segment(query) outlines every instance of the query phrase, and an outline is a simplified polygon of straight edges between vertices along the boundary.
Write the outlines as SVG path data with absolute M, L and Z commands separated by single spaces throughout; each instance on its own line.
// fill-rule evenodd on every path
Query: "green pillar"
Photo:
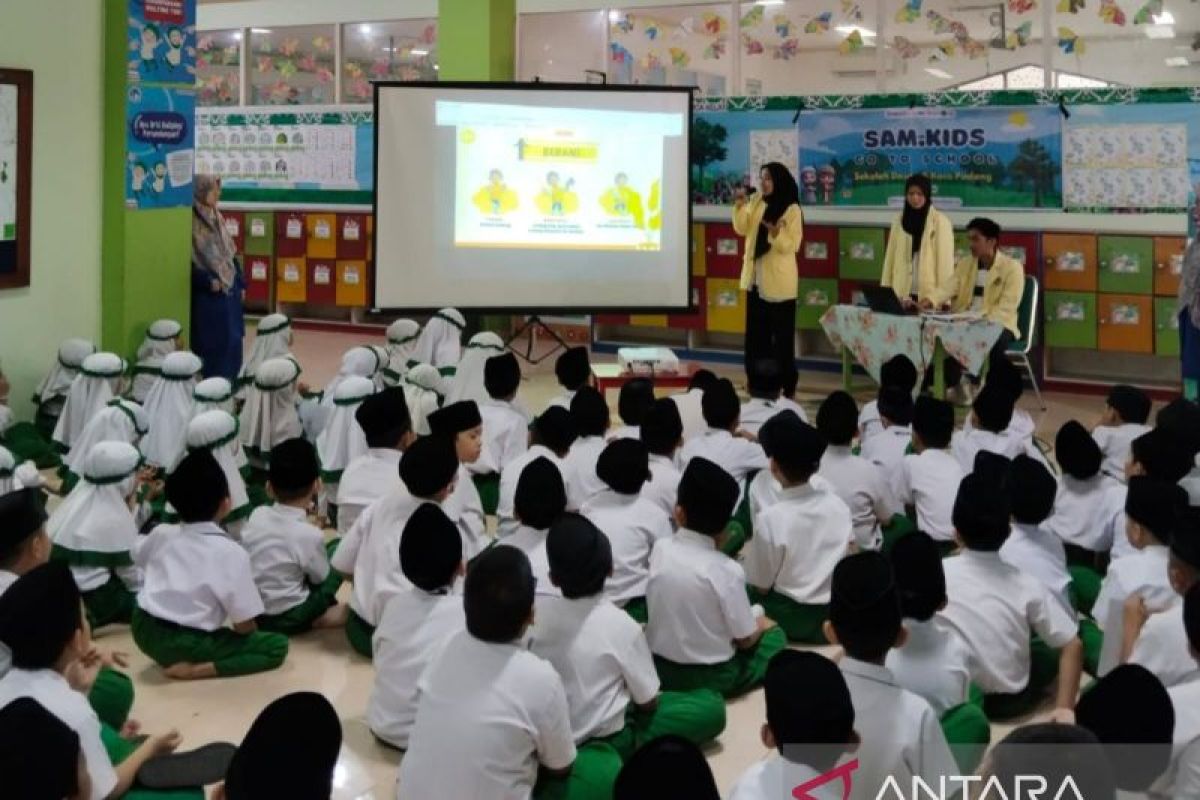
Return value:
M 515 73 L 516 0 L 443 0 L 439 3 L 438 50 L 439 78 L 443 80 L 512 81 Z
M 148 324 L 158 318 L 174 318 L 182 323 L 186 335 L 189 326 L 190 296 L 191 207 L 138 211 L 125 208 L 126 133 L 126 85 L 128 0 L 104 0 L 104 95 L 101 308 L 101 346 L 131 359 Z

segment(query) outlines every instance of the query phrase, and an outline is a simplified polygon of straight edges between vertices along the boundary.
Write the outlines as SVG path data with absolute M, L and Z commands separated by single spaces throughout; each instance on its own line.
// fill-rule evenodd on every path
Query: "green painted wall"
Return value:
M 30 288 L 0 291 L 0 363 L 13 384 L 10 401 L 19 417 L 26 419 L 31 412 L 30 395 L 54 359 L 59 342 L 71 336 L 98 337 L 100 313 L 102 113 L 101 3 L 76 0 L 5 0 L 0 11 L 0 66 L 34 70 L 34 120 L 32 166 L 32 279 Z
M 516 0 L 444 0 L 439 4 L 438 19 L 438 45 L 439 79 L 446 80 L 506 81 L 514 79 Z

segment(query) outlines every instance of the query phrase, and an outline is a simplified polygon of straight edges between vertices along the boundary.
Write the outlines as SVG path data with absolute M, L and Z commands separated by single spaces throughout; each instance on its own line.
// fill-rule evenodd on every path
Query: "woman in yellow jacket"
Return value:
M 891 287 L 906 308 L 919 307 L 923 310 L 939 309 L 955 297 L 954 232 L 949 219 L 931 205 L 932 187 L 929 177 L 915 173 L 906 180 L 904 210 L 893 221 L 885 255 L 881 285 Z
M 733 212 L 733 226 L 737 234 L 745 238 L 744 254 L 740 288 L 747 293 L 745 347 L 744 354 L 747 377 L 755 376 L 763 362 L 772 362 L 776 365 L 784 396 L 791 397 L 795 393 L 798 377 L 795 360 L 795 321 L 798 280 L 796 256 L 803 238 L 803 224 L 796 181 L 785 166 L 771 161 L 760 170 L 761 193 L 748 198 L 743 190 L 738 191 Z

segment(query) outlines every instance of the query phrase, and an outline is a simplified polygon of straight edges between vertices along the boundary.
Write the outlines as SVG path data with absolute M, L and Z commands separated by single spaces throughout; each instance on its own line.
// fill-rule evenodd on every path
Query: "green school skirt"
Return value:
M 786 634 L 789 641 L 801 643 L 821 645 L 828 643 L 822 630 L 823 624 L 828 617 L 829 604 L 801 604 L 774 590 L 764 593 L 752 587 L 748 587 L 748 595 L 751 602 L 762 606 L 767 617 L 775 621 Z
M 495 516 L 498 508 L 500 489 L 500 475 L 495 473 L 484 475 L 474 475 L 472 480 L 479 494 L 484 513 L 489 516 Z
M 203 787 L 196 787 L 167 790 L 156 790 L 140 788 L 136 784 L 121 797 L 125 800 L 204 800 L 205 795 Z M 138 744 L 122 738 L 117 730 L 106 723 L 101 725 L 101 739 L 110 760 L 114 766 L 122 763 L 136 751 Z
M 740 650 L 728 661 L 716 664 L 680 664 L 658 656 L 653 657 L 663 690 L 670 691 L 688 691 L 708 688 L 727 698 L 741 695 L 760 685 L 765 675 L 767 665 L 772 657 L 787 647 L 787 636 L 781 628 L 775 627 L 764 633 L 755 647 L 745 650 Z
M 375 628 L 368 623 L 351 608 L 349 612 L 345 628 L 347 639 L 354 650 L 369 659 L 373 657 L 373 646 L 372 641 Z
M 731 520 L 726 529 L 724 541 L 720 547 L 721 551 L 732 558 L 736 558 L 749 538 L 748 530 L 736 519 Z
M 135 607 L 132 622 L 133 638 L 140 650 L 161 666 L 166 667 L 182 662 L 197 664 L 213 662 L 219 677 L 228 677 L 269 671 L 282 665 L 288 652 L 288 638 L 280 634 L 258 631 L 243 636 L 226 627 L 210 632 L 181 626 L 155 617 Z
M 881 531 L 883 541 L 881 551 L 886 554 L 890 554 L 891 550 L 899 540 L 917 530 L 915 522 L 905 514 L 895 514 L 886 525 L 882 526 Z
M 1071 600 L 1077 611 L 1086 615 L 1091 615 L 1102 585 L 1102 575 L 1092 567 L 1077 564 L 1068 566 L 1068 571 L 1071 577 L 1071 582 L 1069 589 Z
M 1085 619 L 1080 623 L 1079 636 L 1084 650 L 1084 671 L 1095 678 L 1098 672 L 1099 662 L 1105 635 L 1094 620 Z
M 981 762 L 991 739 L 990 723 L 982 707 L 978 702 L 969 701 L 946 711 L 941 717 L 940 722 L 944 734 L 962 774 L 973 775 Z
M 109 580 L 99 588 L 83 593 L 82 596 L 89 623 L 93 629 L 116 623 L 129 624 L 136 604 L 136 593 L 129 590 L 121 579 L 115 574 L 110 574 Z

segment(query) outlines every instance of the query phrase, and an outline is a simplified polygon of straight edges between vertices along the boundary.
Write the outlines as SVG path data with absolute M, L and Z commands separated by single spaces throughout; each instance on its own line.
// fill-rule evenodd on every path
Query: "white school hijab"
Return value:
M 104 441 L 94 445 L 84 459 L 80 482 L 54 511 L 47 522 L 47 531 L 55 547 L 71 551 L 65 559 L 74 566 L 115 568 L 133 564 L 130 555 L 138 540 L 138 528 L 127 499 L 135 489 L 142 457 L 137 448 L 124 442 Z
M 439 368 L 457 366 L 461 357 L 461 336 L 465 326 L 465 319 L 457 309 L 445 308 L 438 311 L 425 326 L 419 336 L 412 355 L 412 360 Z
M 140 403 L 144 402 L 156 377 L 160 374 L 160 368 L 164 358 L 177 350 L 175 342 L 182 332 L 182 326 L 177 320 L 161 319 L 152 323 L 148 328 L 143 341 L 136 352 L 137 359 L 133 372 L 133 379 L 130 394 L 135 401 Z
M 357 409 L 366 398 L 375 393 L 376 386 L 368 377 L 352 376 L 339 383 L 333 398 L 333 410 L 322 433 L 318 436 L 316 444 L 322 472 L 322 479 L 330 483 L 339 482 L 343 471 L 350 462 L 367 452 L 369 448 L 364 433 L 355 416 Z
M 65 397 L 84 360 L 97 351 L 95 345 L 89 341 L 77 338 L 66 339 L 60 346 L 55 363 L 34 392 L 36 399 L 39 404 Z
M 274 446 L 286 440 L 301 436 L 303 431 L 296 408 L 296 383 L 301 372 L 299 365 L 289 357 L 265 360 L 258 369 L 253 382 L 247 391 L 246 402 L 242 410 L 240 421 L 242 444 L 252 452 L 267 457 Z
M 234 413 L 233 389 L 231 382 L 227 379 L 222 377 L 211 377 L 203 380 L 196 384 L 192 391 L 193 407 L 192 414 L 193 418 L 201 413 L 212 410 L 221 410 L 230 413 Z
M 188 451 L 207 450 L 212 454 L 224 473 L 228 484 L 232 509 L 225 521 L 239 518 L 249 513 L 249 500 L 245 484 L 239 468 L 244 461 L 238 436 L 239 432 L 238 422 L 230 413 L 220 410 L 210 410 L 196 416 L 188 423 L 186 438 Z
M 102 409 L 119 393 L 121 380 L 127 368 L 127 362 L 112 352 L 102 352 L 90 355 L 85 358 L 67 394 L 65 403 L 56 425 L 52 438 L 69 450 L 80 436 L 90 419 Z
M 405 399 L 409 410 L 413 431 L 420 436 L 429 435 L 431 431 L 428 422 L 428 417 L 442 406 L 443 380 L 436 367 L 422 363 L 411 368 L 403 380 Z
M 122 399 L 113 399 L 95 415 L 84 429 L 73 448 L 63 459 L 69 469 L 77 475 L 82 474 L 84 462 L 95 444 L 105 441 L 117 441 L 137 446 L 143 436 L 149 431 L 148 418 L 142 406 L 130 400 Z
M 142 451 L 149 464 L 171 471 L 183 457 L 186 445 L 186 426 L 192 415 L 194 386 L 202 368 L 202 359 L 189 351 L 179 351 L 165 356 L 161 368 L 161 374 L 155 381 L 143 407 L 151 426 L 142 443 Z
M 415 321 L 408 319 L 400 319 L 393 322 L 387 329 L 387 343 L 388 363 L 383 371 L 385 382 L 391 386 L 397 386 L 408 370 L 422 327 Z
M 376 357 L 376 369 L 374 373 L 371 377 L 377 389 L 381 390 L 388 385 L 386 378 L 385 372 L 389 363 L 390 356 L 386 347 L 379 345 L 364 345 L 368 348 L 373 351 Z
M 290 356 L 290 349 L 292 338 L 291 322 L 286 315 L 275 313 L 265 316 L 260 320 L 250 354 L 244 363 L 238 377 L 239 386 L 244 386 L 253 382 L 259 366 L 268 360 Z
M 463 353 L 455 374 L 450 383 L 445 402 L 448 405 L 459 401 L 470 400 L 481 403 L 491 399 L 484 384 L 484 373 L 486 361 L 490 358 L 503 354 L 507 350 L 502 339 L 495 333 L 485 331 L 477 334 L 471 338 Z

